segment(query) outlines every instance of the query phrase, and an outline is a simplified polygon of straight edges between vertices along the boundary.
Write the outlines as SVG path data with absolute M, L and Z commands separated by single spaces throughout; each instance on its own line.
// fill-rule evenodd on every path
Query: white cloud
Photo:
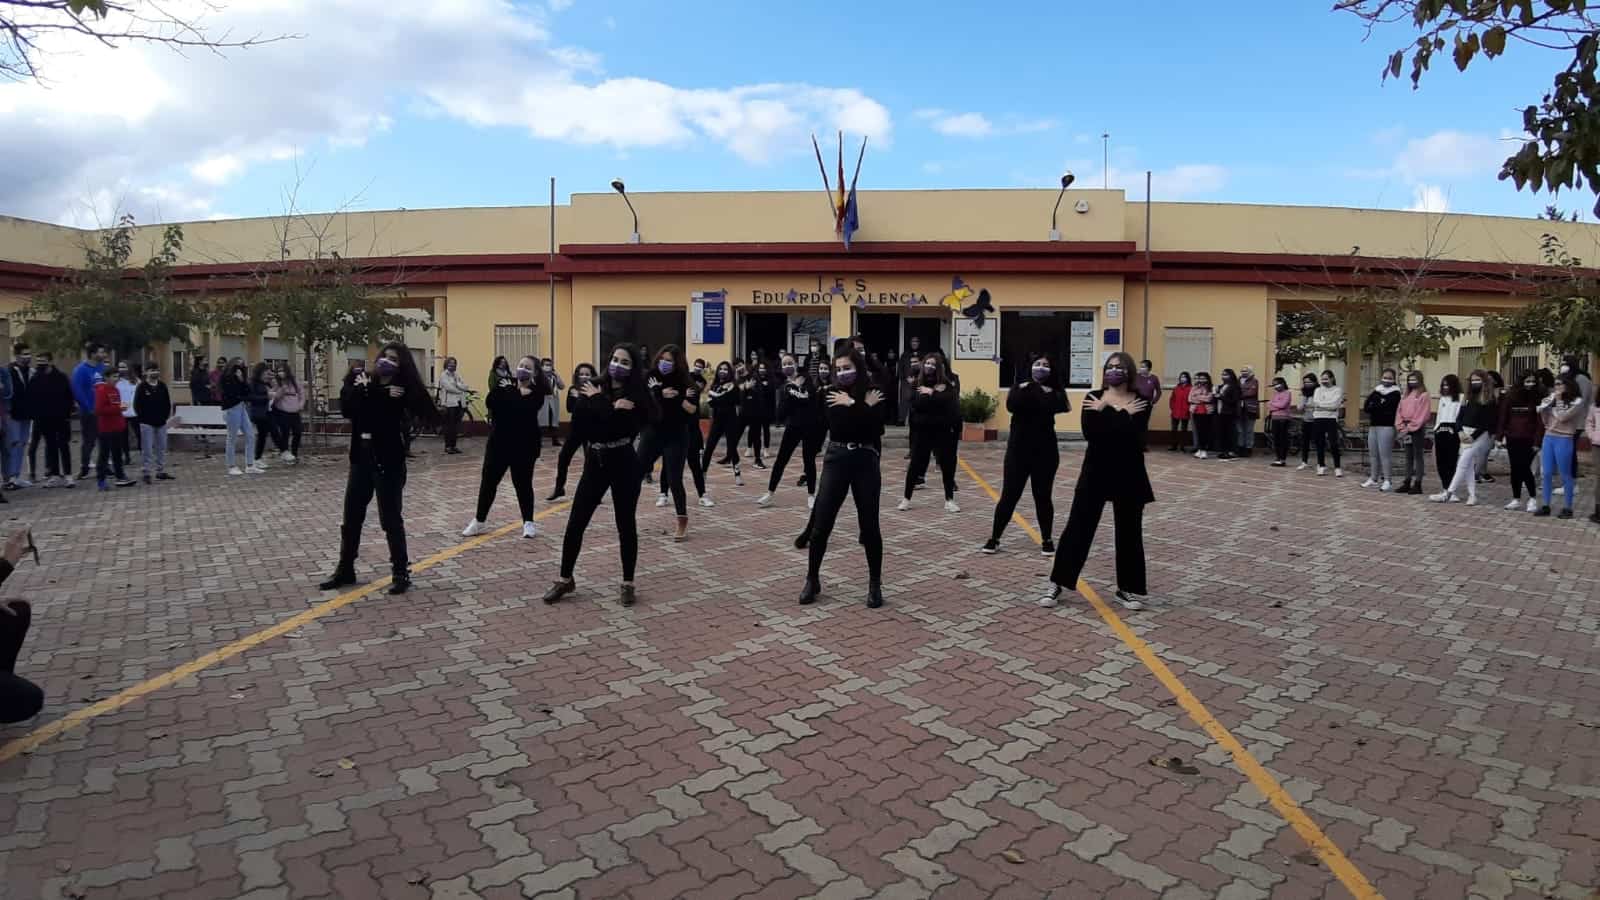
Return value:
M 178 55 L 161 48 L 132 44 L 112 49 L 62 38 L 45 46 L 48 84 L 0 83 L 0 154 L 16 177 L 0 180 L 0 212 L 59 221 L 77 219 L 85 202 L 107 217 L 106 202 L 129 202 L 148 212 L 158 204 L 165 215 L 207 215 L 211 192 L 258 164 L 324 148 L 357 147 L 391 127 L 395 115 L 416 110 L 475 126 L 516 128 L 540 139 L 606 146 L 618 150 L 717 144 L 749 163 L 763 163 L 791 154 L 809 155 L 808 133 L 842 129 L 884 146 L 892 140 L 892 120 L 885 106 L 854 88 L 785 83 L 686 88 L 647 78 L 606 76 L 598 55 L 556 42 L 543 17 L 566 0 L 535 8 L 507 0 L 454 0 L 444 3 L 393 3 L 378 0 L 258 0 L 211 12 L 203 0 L 173 0 L 180 13 L 201 16 L 212 34 L 249 35 L 302 34 L 304 38 L 226 53 Z
M 1036 133 L 1056 128 L 1057 123 L 1050 119 L 1004 116 L 997 122 L 984 114 L 975 112 L 952 112 L 936 108 L 928 108 L 915 111 L 917 118 L 928 123 L 935 132 L 949 137 L 984 138 L 999 135 L 1014 135 Z
M 552 12 L 560 12 L 564 11 L 572 6 L 574 0 L 547 0 L 548 6 Z
M 1492 177 L 1497 175 L 1503 160 L 1515 152 L 1519 143 L 1508 135 L 1496 137 L 1447 130 L 1408 140 L 1398 154 L 1392 168 L 1394 173 L 1408 180 Z
M 1446 191 L 1437 185 L 1419 184 L 1414 187 L 1413 196 L 1414 200 L 1407 210 L 1435 213 L 1449 212 L 1449 200 Z
M 1207 163 L 1187 163 L 1152 171 L 1151 176 L 1153 199 L 1163 202 L 1185 200 L 1217 194 L 1227 186 L 1230 173 L 1224 166 Z M 1144 170 L 1113 166 L 1108 170 L 1102 170 L 1098 160 L 1068 160 L 1063 170 L 1075 172 L 1076 179 L 1074 187 L 1081 189 L 1099 189 L 1103 187 L 1123 190 L 1129 201 L 1145 199 L 1146 174 Z M 1056 187 L 1060 184 L 1055 176 L 1045 186 Z

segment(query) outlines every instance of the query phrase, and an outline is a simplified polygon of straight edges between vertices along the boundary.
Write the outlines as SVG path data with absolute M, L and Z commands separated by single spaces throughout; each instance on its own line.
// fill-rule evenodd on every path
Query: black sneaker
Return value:
M 998 550 L 999 544 L 998 540 L 991 538 L 982 546 L 981 551 L 986 554 L 995 554 Z
M 1556 517 L 1560 519 L 1569 519 L 1573 518 L 1573 511 L 1569 508 L 1564 508 Z
M 152 479 L 150 475 L 146 474 L 142 476 L 142 480 L 143 484 L 148 485 L 152 484 Z
M 1535 517 L 1550 517 L 1552 512 L 1550 506 L 1541 506 L 1534 514 Z
M 552 502 L 565 496 L 565 490 L 561 487 L 556 487 L 545 499 L 546 502 Z
M 159 481 L 169 481 L 176 480 L 175 477 L 163 472 L 158 474 L 154 477 Z
M 575 581 L 570 579 L 563 579 L 555 582 L 543 595 L 542 600 L 545 604 L 553 604 L 559 602 L 561 598 L 575 590 Z
M 1139 598 L 1120 589 L 1115 592 L 1115 597 L 1122 606 L 1131 611 L 1142 611 L 1146 608 L 1143 602 Z
M 392 595 L 404 595 L 412 586 L 413 582 L 409 575 L 398 575 L 393 578 L 390 586 L 387 590 L 387 594 Z
M 319 590 L 332 590 L 356 584 L 357 580 L 353 572 L 345 570 L 338 570 L 328 579 L 319 584 Z
M 1056 548 L 1052 540 L 1048 539 L 1044 539 L 1041 543 L 1041 554 L 1048 557 L 1053 557 L 1056 552 Z
M 115 486 L 120 488 L 124 487 L 135 486 L 138 482 L 124 477 L 115 481 Z
M 619 596 L 619 604 L 625 608 L 634 606 L 636 602 L 636 595 L 635 586 L 631 584 L 623 584 L 620 589 Z

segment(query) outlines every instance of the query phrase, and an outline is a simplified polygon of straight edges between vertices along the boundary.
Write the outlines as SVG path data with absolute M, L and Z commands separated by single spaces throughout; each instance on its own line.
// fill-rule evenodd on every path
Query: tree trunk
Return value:
M 315 424 L 317 417 L 316 394 L 316 378 L 313 357 L 314 353 L 313 346 L 310 342 L 304 342 L 303 365 L 301 378 L 305 396 L 303 408 L 309 420 L 307 426 L 313 428 L 313 441 L 316 440 Z

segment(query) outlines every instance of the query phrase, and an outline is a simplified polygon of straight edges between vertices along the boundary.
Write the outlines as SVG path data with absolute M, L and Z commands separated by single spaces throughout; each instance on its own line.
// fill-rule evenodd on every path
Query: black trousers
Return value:
M 1511 486 L 1514 498 L 1521 499 L 1522 489 L 1525 485 L 1530 497 L 1536 497 L 1538 493 L 1533 474 L 1532 465 L 1535 455 L 1535 450 L 1531 440 L 1523 439 L 1507 439 L 1506 444 L 1510 464 Z
M 1269 419 L 1276 459 L 1280 462 L 1285 462 L 1288 456 L 1289 451 L 1290 419 Z
M 96 468 L 97 478 L 103 480 L 114 474 L 117 481 L 126 480 L 123 457 L 123 451 L 126 445 L 126 431 L 123 432 L 102 432 L 97 435 L 98 453 Z
M 638 456 L 631 444 L 603 450 L 586 449 L 584 465 L 571 507 L 563 542 L 560 576 L 564 579 L 571 579 L 582 547 L 583 535 L 603 497 L 610 491 L 619 540 L 624 582 L 630 582 L 634 579 L 638 550 L 636 512 L 641 483 Z
M 663 493 L 671 492 L 677 516 L 687 515 L 686 494 L 683 481 L 685 458 L 688 451 L 688 427 L 680 426 L 653 426 L 645 431 L 639 443 L 639 477 L 641 481 L 649 474 L 657 459 L 662 459 L 663 463 L 660 487 Z
M 1315 440 L 1316 428 L 1315 420 L 1303 420 L 1301 422 L 1301 435 L 1300 458 L 1302 463 L 1309 463 L 1310 455 Z
M 1325 453 L 1330 447 L 1335 468 L 1341 468 L 1341 456 L 1339 424 L 1338 420 L 1330 418 L 1322 418 L 1314 420 L 1317 457 L 1318 467 L 1325 467 Z
M 255 457 L 258 461 L 264 458 L 264 452 L 267 441 L 270 438 L 275 448 L 281 453 L 285 448 L 284 438 L 279 428 L 280 421 L 269 412 L 269 416 L 262 418 L 252 418 L 252 424 L 255 430 Z
M 1174 449 L 1183 449 L 1186 445 L 1185 436 L 1191 434 L 1190 427 L 1190 419 L 1178 419 L 1173 421 L 1171 432 L 1171 447 Z
M 699 420 L 695 419 L 689 423 L 685 459 L 686 465 L 690 472 L 698 495 L 703 497 L 706 493 L 705 469 L 701 462 L 701 454 L 704 448 L 704 440 L 700 429 Z
M 1138 595 L 1147 594 L 1145 560 L 1142 531 L 1142 516 L 1145 503 L 1135 500 L 1107 500 L 1081 492 L 1075 494 L 1066 525 L 1061 536 L 1051 575 L 1051 582 L 1070 591 L 1075 589 L 1091 548 L 1106 503 L 1110 502 L 1113 508 L 1117 587 L 1125 592 Z
M 1459 458 L 1460 446 L 1460 438 L 1457 432 L 1448 429 L 1435 432 L 1434 439 L 1436 465 L 1442 488 L 1447 489 L 1454 475 Z
M 1027 447 L 1016 444 L 1008 444 L 1005 457 L 1002 490 L 995 510 L 991 539 L 998 541 L 1011 518 L 1027 484 L 1031 483 L 1040 533 L 1048 540 L 1053 531 L 1054 511 L 1052 490 L 1060 459 L 1058 446 L 1052 441 L 1049 446 Z
M 377 460 L 367 447 L 357 447 L 367 458 L 351 463 L 344 500 L 339 567 L 341 571 L 351 571 L 358 556 L 361 531 L 369 505 L 376 496 L 380 524 L 387 538 L 392 574 L 400 578 L 410 574 L 402 505 L 402 496 L 408 475 L 403 460 L 384 462 Z
M 737 466 L 738 456 L 737 452 L 742 424 L 737 418 L 730 416 L 719 417 L 713 416 L 709 434 L 702 453 L 701 465 L 703 470 L 709 468 L 719 440 L 726 439 L 727 459 L 733 460 Z
M 532 482 L 534 466 L 537 460 L 532 448 L 497 445 L 491 436 L 485 452 L 475 517 L 476 521 L 485 522 L 501 481 L 509 470 L 523 522 L 533 521 L 534 511 L 534 496 Z
M 37 447 L 42 439 L 45 445 L 47 476 L 72 476 L 71 449 L 71 430 L 68 418 L 52 417 L 35 419 L 29 451 L 29 463 L 30 477 L 36 476 L 37 468 L 35 464 Z
M 911 460 L 907 469 L 903 497 L 910 500 L 914 487 L 924 479 L 931 456 L 936 459 L 942 475 L 945 498 L 950 500 L 954 498 L 958 435 L 952 430 L 942 427 L 936 429 L 914 429 L 911 441 Z
M 1232 455 L 1235 445 L 1237 415 L 1217 413 L 1213 418 L 1213 425 L 1215 432 L 1216 445 L 1220 455 Z
M 296 456 L 300 454 L 301 442 L 304 429 L 302 412 L 275 412 L 271 414 L 276 422 L 276 428 L 282 442 L 280 448 L 286 445 L 290 453 Z M 261 455 L 258 451 L 257 458 Z
M 817 428 L 798 425 L 791 425 L 784 428 L 768 484 L 768 492 L 775 492 L 780 484 L 782 474 L 797 447 L 801 449 L 801 458 L 808 494 L 815 495 L 817 483 L 816 458 L 823 440 L 823 431 Z
M 763 459 L 762 452 L 764 447 L 770 446 L 769 423 L 748 419 L 742 419 L 740 425 L 744 431 L 747 438 L 748 445 L 752 452 L 752 458 L 759 461 Z
M 443 431 L 444 449 L 449 450 L 456 448 L 460 429 L 460 425 L 464 412 L 464 407 L 456 406 L 443 409 Z
M 1215 448 L 1213 442 L 1215 428 L 1213 423 L 1216 418 L 1215 414 L 1205 413 L 1196 413 L 1193 418 L 1196 449 L 1200 451 L 1209 451 Z
M 25 601 L 11 601 L 11 608 L 17 615 L 0 614 L 0 725 L 23 721 L 36 715 L 43 707 L 43 691 L 35 684 L 15 674 L 15 665 L 31 622 L 31 606 Z
M 567 483 L 569 467 L 574 454 L 582 447 L 582 442 L 574 439 L 569 434 L 569 440 L 562 446 L 558 457 L 556 481 L 555 488 L 559 491 L 564 491 Z
M 86 476 L 93 458 L 97 442 L 98 432 L 97 419 L 92 412 L 85 414 L 80 412 L 79 416 L 80 434 L 80 477 Z
M 883 546 L 879 517 L 879 499 L 881 488 L 881 476 L 878 452 L 867 448 L 849 449 L 835 445 L 826 452 L 815 504 L 808 530 L 810 535 L 809 545 L 808 578 L 818 579 L 828 542 L 847 494 L 853 497 L 859 524 L 859 541 L 865 550 L 871 583 L 881 582 Z

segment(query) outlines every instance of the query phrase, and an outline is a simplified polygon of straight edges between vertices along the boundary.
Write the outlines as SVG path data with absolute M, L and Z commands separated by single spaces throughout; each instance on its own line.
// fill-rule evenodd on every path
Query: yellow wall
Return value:
M 1263 385 L 1270 382 L 1275 332 L 1275 313 L 1264 286 L 1256 285 L 1152 283 L 1150 289 L 1148 354 L 1143 354 L 1143 282 L 1128 282 L 1124 303 L 1126 329 L 1123 348 L 1137 360 L 1149 357 L 1166 390 L 1176 383 L 1177 371 L 1170 371 L 1165 358 L 1165 327 L 1212 328 L 1212 352 L 1210 372 L 1215 382 L 1225 367 L 1240 371 L 1244 365 L 1252 366 Z M 1153 415 L 1151 426 L 1155 430 L 1170 427 L 1169 407 L 1164 395 Z
M 474 390 L 484 391 L 494 353 L 494 331 L 496 325 L 535 325 L 539 328 L 541 352 L 549 353 L 551 335 L 549 284 L 544 282 L 519 284 L 451 285 L 445 299 L 445 342 L 437 350 L 438 357 L 453 356 L 458 360 L 460 374 Z M 570 285 L 558 284 L 556 302 L 555 364 L 565 380 L 573 364 Z

